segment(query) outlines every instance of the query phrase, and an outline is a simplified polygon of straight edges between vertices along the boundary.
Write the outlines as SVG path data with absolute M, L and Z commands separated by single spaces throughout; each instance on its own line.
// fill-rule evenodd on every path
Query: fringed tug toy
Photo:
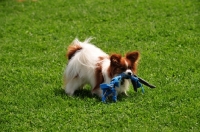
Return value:
M 106 98 L 110 95 L 112 94 L 112 99 L 115 103 L 117 100 L 117 95 L 116 90 L 115 88 L 120 86 L 122 81 L 125 79 L 130 79 L 131 81 L 135 92 L 137 92 L 137 88 L 142 88 L 142 93 L 144 93 L 144 89 L 142 85 L 143 84 L 151 88 L 155 88 L 155 86 L 150 84 L 146 81 L 144 79 L 140 78 L 135 75 L 128 75 L 124 73 L 122 73 L 115 77 L 111 80 L 110 84 L 104 84 L 106 83 L 100 84 L 100 88 L 101 88 L 103 92 L 102 97 L 102 102 L 106 102 Z

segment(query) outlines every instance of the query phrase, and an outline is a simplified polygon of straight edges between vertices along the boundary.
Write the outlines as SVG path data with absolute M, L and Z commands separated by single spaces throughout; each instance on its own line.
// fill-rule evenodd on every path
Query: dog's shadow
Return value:
M 83 89 L 75 91 L 74 95 L 72 96 L 75 98 L 80 98 L 84 100 L 84 99 L 89 98 L 94 98 L 96 102 L 102 101 L 100 100 L 102 99 L 98 96 L 94 94 L 92 94 L 90 90 L 86 89 Z M 69 96 L 65 93 L 64 89 L 60 88 L 61 89 L 56 89 L 54 90 L 55 96 L 59 96 L 63 98 L 64 99 L 65 99 Z M 121 94 L 117 96 L 117 101 L 121 101 L 120 102 L 124 100 L 122 99 L 127 97 L 127 96 L 123 94 Z M 111 96 L 107 98 L 106 101 L 106 102 L 111 103 L 112 101 L 113 103 L 112 98 Z
M 73 96 L 73 97 L 82 98 L 80 99 L 89 98 L 95 98 L 100 100 L 100 98 L 98 96 L 94 95 L 92 95 L 91 91 L 86 89 L 82 89 L 80 90 L 76 90 Z M 54 90 L 55 96 L 61 96 L 62 98 L 66 98 L 68 96 L 65 92 L 64 89 L 60 88 L 61 89 L 56 89 Z

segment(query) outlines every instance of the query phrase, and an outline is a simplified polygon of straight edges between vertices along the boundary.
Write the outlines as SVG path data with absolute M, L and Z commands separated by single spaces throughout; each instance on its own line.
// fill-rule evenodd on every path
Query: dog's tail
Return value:
M 77 39 L 76 38 L 68 48 L 66 56 L 68 59 L 69 60 L 74 56 L 76 52 L 81 50 L 82 48 L 79 43 L 79 40 Z
M 69 61 L 75 54 L 76 53 L 82 49 L 83 49 L 83 47 L 82 43 L 88 43 L 94 38 L 91 37 L 87 39 L 83 42 L 80 42 L 77 38 L 74 40 L 68 48 L 66 56 L 68 59 Z

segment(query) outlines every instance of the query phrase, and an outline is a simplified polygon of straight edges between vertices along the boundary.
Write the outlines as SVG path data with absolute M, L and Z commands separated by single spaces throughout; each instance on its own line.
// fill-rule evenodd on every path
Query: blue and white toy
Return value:
M 150 87 L 150 88 L 154 88 L 156 87 L 150 84 L 146 81 L 140 78 L 135 75 L 128 75 L 124 73 L 122 73 L 112 79 L 110 83 L 111 84 L 104 84 L 106 83 L 100 84 L 100 88 L 101 88 L 103 92 L 102 97 L 102 102 L 106 102 L 106 98 L 110 95 L 112 94 L 112 99 L 115 103 L 117 100 L 117 93 L 115 88 L 120 86 L 122 81 L 125 79 L 130 79 L 132 83 L 134 90 L 135 91 L 137 92 L 137 88 L 142 88 L 142 93 L 144 93 L 144 89 L 142 85 L 143 84 Z

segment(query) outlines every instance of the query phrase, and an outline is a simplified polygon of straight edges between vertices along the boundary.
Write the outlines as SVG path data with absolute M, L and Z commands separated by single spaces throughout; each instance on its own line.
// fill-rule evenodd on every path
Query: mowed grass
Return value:
M 68 1 L 60 0 L 42 0 L 17 2 L 17 0 L 0 0 L 0 63 L 0 130 L 5 131 L 114 131 L 196 131 L 200 131 L 200 58 L 200 21 L 199 16 L 200 2 L 197 0 L 145 0 L 119 1 L 87 0 L 83 1 L 79 0 Z M 138 75 L 158 87 L 152 90 L 145 86 L 145 94 L 142 94 L 140 89 L 136 94 L 131 87 L 127 97 L 120 95 L 117 103 L 113 103 L 103 104 L 99 98 L 90 94 L 89 86 L 84 90 L 76 92 L 74 97 L 67 97 L 62 89 L 62 76 L 67 62 L 65 55 L 67 46 L 77 37 L 81 40 L 91 36 L 95 38 L 91 41 L 108 53 L 119 53 L 124 54 L 129 51 L 138 50 L 141 54 L 138 70 Z

